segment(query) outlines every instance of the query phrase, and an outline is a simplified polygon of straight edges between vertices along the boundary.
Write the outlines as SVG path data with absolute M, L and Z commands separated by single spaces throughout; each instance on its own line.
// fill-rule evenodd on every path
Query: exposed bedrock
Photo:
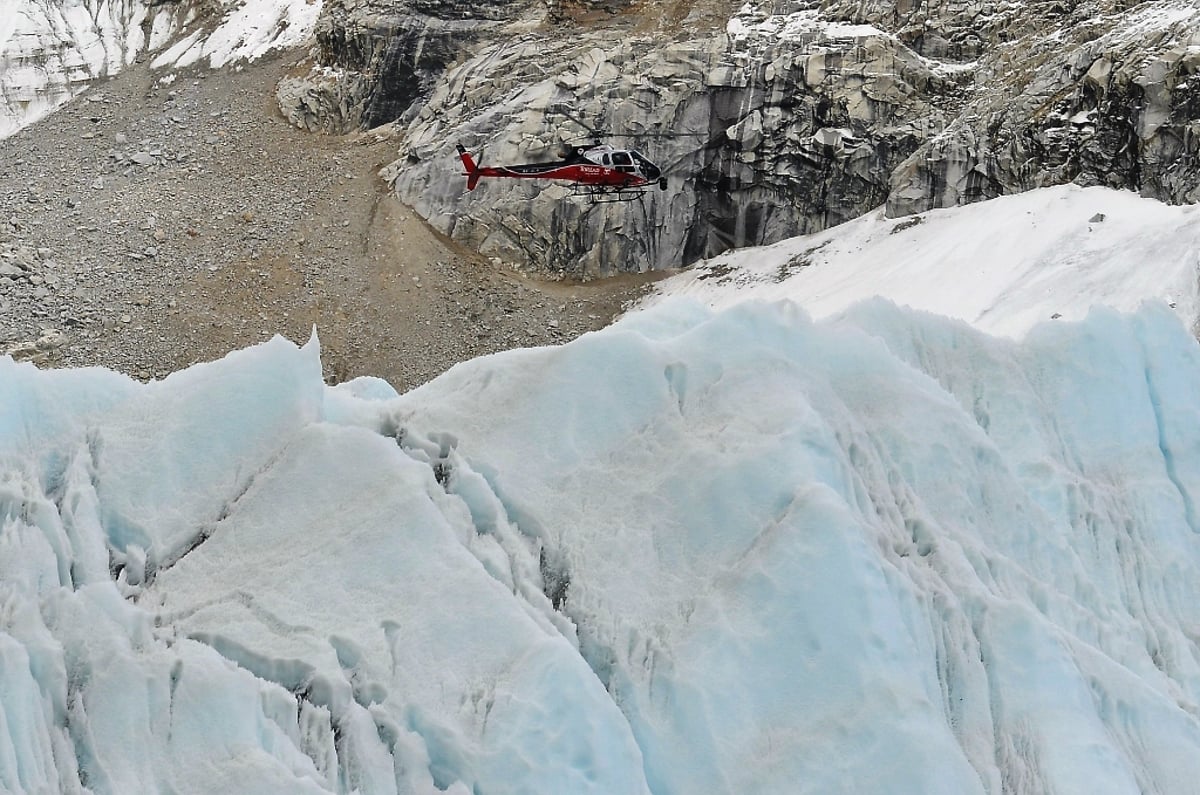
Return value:
M 1125 16 L 1104 35 L 1096 35 L 1095 25 L 1065 26 L 1006 59 L 993 55 L 986 75 L 979 73 L 973 100 L 943 134 L 925 144 L 893 174 L 888 210 L 897 215 L 959 204 L 1043 186 L 1071 182 L 1128 189 L 1171 203 L 1193 203 L 1200 197 L 1200 36 L 1195 33 L 1200 16 L 1196 8 L 1147 2 Z
M 293 124 L 334 133 L 389 124 L 399 133 L 397 159 L 384 171 L 399 196 L 452 238 L 493 257 L 538 271 L 578 276 L 677 267 L 734 247 L 767 243 L 835 225 L 886 203 L 891 214 L 906 214 L 1069 181 L 1125 187 L 1175 203 L 1196 200 L 1200 147 L 1200 39 L 1193 36 L 1199 14 L 1191 2 L 1033 2 L 1018 9 L 971 1 L 932 3 L 827 2 L 737 6 L 730 2 L 683 2 L 653 7 L 629 0 L 578 0 L 539 5 L 524 0 L 466 8 L 439 2 L 340 2 L 329 3 L 318 31 L 312 72 L 280 84 L 280 106 Z M 486 179 L 468 193 L 453 146 L 461 142 L 486 164 L 555 160 L 564 143 L 585 142 L 597 130 L 615 146 L 638 149 L 664 169 L 669 186 L 626 204 L 590 204 L 562 184 Z
M 450 64 L 470 49 L 481 36 L 498 31 L 500 24 L 516 15 L 531 11 L 524 0 L 497 0 L 472 6 L 438 0 L 346 0 L 327 4 L 315 29 L 316 45 L 312 67 L 308 74 L 282 80 L 277 93 L 282 112 L 294 125 L 313 131 L 340 133 L 396 122 L 427 98 Z

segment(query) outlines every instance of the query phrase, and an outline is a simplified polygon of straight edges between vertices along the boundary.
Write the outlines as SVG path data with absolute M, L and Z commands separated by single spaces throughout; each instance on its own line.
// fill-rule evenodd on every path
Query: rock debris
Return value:
M 402 391 L 423 383 L 459 361 L 504 349 L 560 343 L 606 324 L 646 286 L 645 276 L 578 284 L 534 282 L 439 235 L 391 195 L 377 170 L 395 157 L 397 143 L 382 132 L 327 137 L 293 129 L 278 116 L 272 92 L 298 55 L 288 52 L 238 70 L 181 71 L 167 84 L 160 73 L 139 65 L 91 88 L 87 94 L 46 119 L 0 142 L 0 352 L 44 366 L 106 366 L 144 380 L 165 378 L 170 372 L 282 334 L 300 343 L 317 328 L 329 382 L 370 374 L 385 378 Z

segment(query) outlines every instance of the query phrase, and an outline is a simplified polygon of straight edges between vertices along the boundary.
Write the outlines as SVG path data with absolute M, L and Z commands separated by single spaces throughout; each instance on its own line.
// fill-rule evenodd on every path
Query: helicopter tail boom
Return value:
M 479 168 L 463 145 L 459 144 L 457 149 L 465 169 L 464 176 L 468 176 L 467 185 L 468 190 L 474 190 L 481 175 Z

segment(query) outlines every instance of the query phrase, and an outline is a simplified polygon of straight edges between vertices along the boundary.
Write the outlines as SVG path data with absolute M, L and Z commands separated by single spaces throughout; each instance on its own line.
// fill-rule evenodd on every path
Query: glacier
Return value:
M 10 792 L 484 793 L 1189 792 L 1200 778 L 1200 403 L 1200 352 L 1184 321 L 1161 301 L 1125 314 L 1099 307 L 1077 321 L 1038 324 L 1014 340 L 877 297 L 815 320 L 792 301 L 745 301 L 717 309 L 677 296 L 560 347 L 518 350 L 469 361 L 403 396 L 378 378 L 324 385 L 317 339 L 300 347 L 280 338 L 145 384 L 102 369 L 47 371 L 0 358 L 0 789 Z
M 121 73 L 148 52 L 154 55 L 151 66 L 163 72 L 159 79 L 169 82 L 175 78 L 171 70 L 201 64 L 215 68 L 260 57 L 272 50 L 300 46 L 310 38 L 323 5 L 321 0 L 216 0 L 210 3 L 166 3 L 153 0 L 0 0 L 0 140 L 37 121 L 87 91 L 93 81 Z

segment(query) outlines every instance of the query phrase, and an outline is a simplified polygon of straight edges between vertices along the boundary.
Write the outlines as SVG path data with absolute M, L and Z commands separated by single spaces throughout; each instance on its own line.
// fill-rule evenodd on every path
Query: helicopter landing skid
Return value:
M 618 188 L 574 183 L 572 187 L 572 195 L 587 198 L 592 204 L 605 203 L 620 203 L 640 200 L 645 192 L 644 187 L 628 188 Z

